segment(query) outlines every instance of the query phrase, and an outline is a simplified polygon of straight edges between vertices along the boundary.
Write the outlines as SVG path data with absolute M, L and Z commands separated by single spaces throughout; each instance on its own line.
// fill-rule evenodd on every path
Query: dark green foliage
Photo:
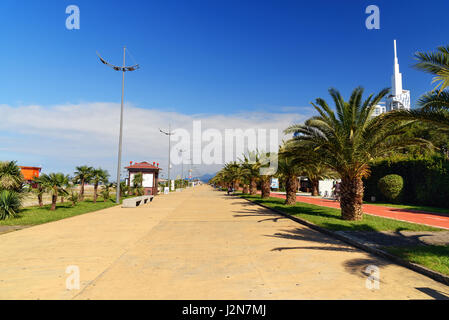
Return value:
M 7 190 L 1 190 L 0 193 L 0 220 L 2 220 L 18 216 L 18 215 L 21 205 L 20 195 L 16 192 Z
M 371 165 L 371 174 L 369 178 L 364 179 L 365 193 L 365 200 L 369 201 L 371 196 L 375 196 L 378 201 L 389 201 L 382 194 L 377 185 L 380 178 L 390 174 L 397 174 L 404 178 L 404 186 L 402 196 L 402 203 L 411 204 L 433 206 L 449 208 L 449 160 L 445 157 L 441 155 L 434 155 L 432 156 L 414 158 L 400 157 L 393 157 L 387 160 L 381 160 L 376 162 Z
M 395 174 L 391 174 L 385 176 L 378 181 L 378 187 L 383 196 L 388 200 L 394 203 L 400 202 L 403 188 L 404 184 L 403 178 L 399 175 Z

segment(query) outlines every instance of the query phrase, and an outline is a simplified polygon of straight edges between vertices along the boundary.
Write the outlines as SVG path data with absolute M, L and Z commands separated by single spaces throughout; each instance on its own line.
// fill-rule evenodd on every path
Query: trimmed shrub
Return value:
M 404 186 L 404 182 L 403 178 L 399 175 L 395 174 L 391 174 L 385 176 L 378 181 L 378 188 L 385 198 L 392 202 L 400 202 L 401 198 L 402 191 Z

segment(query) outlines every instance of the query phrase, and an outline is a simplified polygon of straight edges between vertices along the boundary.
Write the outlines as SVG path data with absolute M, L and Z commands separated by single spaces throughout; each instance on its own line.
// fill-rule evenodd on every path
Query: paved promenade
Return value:
M 363 208 L 364 213 L 387 218 L 431 226 L 449 230 L 449 214 L 433 213 L 415 210 L 411 210 L 398 208 L 374 205 L 364 203 Z M 297 195 L 297 201 L 300 202 L 340 209 L 340 203 L 333 200 L 316 197 Z M 285 199 L 285 193 L 271 193 L 271 196 Z
M 368 254 L 241 199 L 201 186 L 184 192 L 158 196 L 150 205 L 134 209 L 112 208 L 59 221 L 0 235 L 0 299 L 428 299 L 449 297 L 449 287 L 402 267 Z M 81 285 L 79 290 L 66 290 L 66 268 L 71 265 L 79 266 Z M 380 290 L 367 289 L 365 268 L 369 265 L 380 267 Z

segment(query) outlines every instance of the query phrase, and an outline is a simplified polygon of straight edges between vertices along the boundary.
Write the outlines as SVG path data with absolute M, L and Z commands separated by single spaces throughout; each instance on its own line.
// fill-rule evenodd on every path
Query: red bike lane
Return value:
M 449 230 L 449 214 L 427 212 L 423 211 L 404 209 L 382 206 L 367 204 L 363 204 L 363 210 L 365 214 L 388 218 L 408 222 L 427 225 L 429 226 L 441 228 Z M 299 195 L 297 195 L 297 201 L 321 206 L 340 209 L 340 205 L 337 201 L 315 197 Z M 285 194 L 271 193 L 271 197 L 275 197 L 285 199 Z

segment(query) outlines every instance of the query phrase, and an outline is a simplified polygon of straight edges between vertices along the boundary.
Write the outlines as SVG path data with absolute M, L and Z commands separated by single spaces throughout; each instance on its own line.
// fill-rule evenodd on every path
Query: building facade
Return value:
M 158 186 L 159 172 L 162 168 L 159 168 L 159 163 L 152 162 L 153 164 L 144 161 L 144 162 L 137 163 L 130 162 L 130 166 L 124 168 L 128 170 L 128 174 L 127 185 L 129 186 L 133 186 L 133 181 L 136 174 L 142 174 L 143 181 L 141 186 L 145 189 L 144 194 L 147 195 L 156 195 L 158 192 Z

